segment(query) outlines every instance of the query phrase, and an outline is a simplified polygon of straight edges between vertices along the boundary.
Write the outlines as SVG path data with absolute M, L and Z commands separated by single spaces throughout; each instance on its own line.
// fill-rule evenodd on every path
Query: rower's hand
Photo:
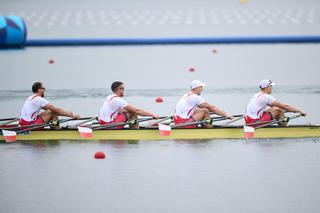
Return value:
M 307 117 L 307 113 L 303 111 L 300 111 L 300 114 L 305 117 L 306 115 Z
M 227 114 L 226 113 L 226 118 L 232 120 L 234 119 L 233 115 Z
M 154 114 L 150 115 L 155 119 L 159 119 L 161 117 L 158 115 Z
M 81 117 L 80 116 L 74 113 L 73 112 L 71 117 L 74 119 L 78 119 L 77 120 Z

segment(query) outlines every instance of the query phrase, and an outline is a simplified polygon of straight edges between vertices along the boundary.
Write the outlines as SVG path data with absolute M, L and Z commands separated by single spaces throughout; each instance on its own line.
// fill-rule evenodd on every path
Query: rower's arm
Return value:
M 289 112 L 300 113 L 304 116 L 306 116 L 306 113 L 295 107 L 291 106 L 287 104 L 285 104 L 281 102 L 277 101 L 273 101 L 271 104 L 271 106 L 279 107 L 280 108 Z
M 221 109 L 220 109 L 217 107 L 208 103 L 209 102 L 204 102 L 200 104 L 199 107 L 208 109 L 211 112 L 213 112 L 218 115 L 223 116 L 227 118 L 233 119 L 232 115 L 231 115 L 228 113 L 227 113 Z
M 154 118 L 159 118 L 159 116 L 155 114 L 151 113 L 141 109 L 139 109 L 129 104 L 123 108 L 129 112 L 134 113 L 141 116 L 152 116 Z
M 49 103 L 49 104 L 46 105 L 42 108 L 46 110 L 51 110 L 53 112 L 57 113 L 59 115 L 65 116 L 77 119 L 79 119 L 79 115 L 72 113 L 74 112 L 69 112 L 57 107 L 56 107 L 53 105 Z

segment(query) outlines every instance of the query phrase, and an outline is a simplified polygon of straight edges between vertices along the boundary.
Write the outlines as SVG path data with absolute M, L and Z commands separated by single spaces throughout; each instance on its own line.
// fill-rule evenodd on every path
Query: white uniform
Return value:
M 259 119 L 265 111 L 267 106 L 270 106 L 272 102 L 276 100 L 274 97 L 265 93 L 260 92 L 256 94 L 252 97 L 252 98 L 247 106 L 246 112 L 246 116 L 248 116 L 253 119 Z
M 48 104 L 49 104 L 49 101 L 43 98 L 38 95 L 33 95 L 29 97 L 28 97 L 23 106 L 21 111 L 20 118 L 28 122 L 30 122 L 36 120 L 42 108 Z
M 198 105 L 206 101 L 205 100 L 205 99 L 199 95 L 190 92 L 186 94 L 181 98 L 176 106 L 175 111 L 175 116 L 178 116 L 183 119 L 189 119 L 193 114 Z
M 105 122 L 110 122 L 114 120 L 117 116 L 120 110 L 127 106 L 128 104 L 127 102 L 120 97 L 116 96 L 117 95 L 113 94 L 108 96 L 107 97 L 100 110 L 99 119 Z

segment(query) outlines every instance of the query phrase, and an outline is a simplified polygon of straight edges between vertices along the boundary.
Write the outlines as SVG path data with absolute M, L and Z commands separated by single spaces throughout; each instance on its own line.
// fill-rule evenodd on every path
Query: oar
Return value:
M 166 116 L 162 116 L 160 117 L 157 119 L 156 119 L 153 117 L 146 117 L 138 118 L 138 122 L 142 122 L 152 120 L 166 119 L 168 117 Z
M 47 124 L 42 123 L 44 124 L 40 123 L 42 124 L 32 124 L 18 127 L 14 127 L 0 128 L 0 130 L 11 130 L 25 128 L 32 128 L 34 129 L 42 127 L 42 126 Z M 72 120 L 87 120 L 93 118 L 91 117 L 84 117 L 83 118 L 75 119 Z M 61 123 L 60 120 L 57 122 Z M 61 121 L 62 121 L 66 119 L 62 119 Z M 55 125 L 53 124 L 51 123 L 51 125 Z M 36 128 L 33 128 L 34 127 Z
M 27 128 L 38 127 L 44 124 L 45 123 L 40 123 L 42 124 L 32 124 L 23 126 L 24 127 L 22 128 Z M 10 130 L 21 129 L 22 127 L 22 126 L 18 126 L 16 127 L 12 127 L 0 128 L 0 130 Z
M 6 122 L 0 124 L 2 126 L 4 126 L 10 124 L 19 120 L 19 118 L 15 118 L 15 119 L 10 120 Z
M 0 121 L 7 121 L 17 119 L 16 117 L 12 118 L 4 118 L 0 119 Z M 19 118 L 18 117 L 18 119 L 19 119 Z
M 164 117 L 160 117 L 160 118 L 153 122 L 149 122 L 148 125 L 147 124 L 144 128 L 152 126 L 157 126 L 158 124 L 170 119 L 170 122 L 168 123 L 171 123 L 173 116 L 168 116 Z
M 285 117 L 279 120 L 275 120 L 274 122 L 274 120 L 265 124 L 266 125 L 259 126 L 254 128 L 256 129 L 272 125 L 283 121 L 288 122 L 289 120 L 293 120 L 294 119 L 302 116 L 302 115 L 300 112 L 299 114 L 291 117 Z
M 196 125 L 205 123 L 210 124 L 215 120 L 215 121 L 220 120 L 224 120 L 228 118 L 221 117 L 217 117 L 215 118 L 205 119 L 205 120 L 193 122 L 184 123 L 171 126 L 169 125 L 165 125 L 161 123 L 159 123 L 158 127 L 160 135 L 165 136 L 170 136 L 171 133 L 171 129 L 176 128 L 192 125 Z M 238 117 L 240 116 L 238 115 L 235 116 L 240 118 L 235 119 L 229 123 L 235 122 L 235 121 L 240 119 L 244 116 L 243 115 L 239 115 L 242 117 Z
M 179 124 L 173 125 L 172 128 L 176 128 L 181 127 L 192 125 L 205 124 L 203 123 L 211 124 L 216 121 L 219 121 L 229 119 L 227 118 L 222 116 L 220 117 L 214 117 L 210 119 L 205 119 L 201 121 L 190 122 Z M 241 119 L 244 116 L 242 115 L 233 115 L 233 117 L 240 117 L 236 119 L 233 119 L 233 120 L 229 122 L 231 123 L 236 122 L 236 121 Z M 226 125 L 229 123 L 225 124 Z
M 71 126 L 68 125 L 64 128 L 71 129 L 77 128 L 77 127 L 82 125 L 91 121 L 96 120 L 99 118 L 97 117 L 89 117 L 88 119 L 82 122 L 75 124 L 77 125 Z
M 151 120 L 155 119 L 152 117 L 148 117 L 150 118 L 142 118 L 135 120 L 129 120 L 125 122 L 117 123 L 106 124 L 91 128 L 94 130 L 105 129 L 106 129 L 115 127 L 129 124 L 133 125 L 137 123 L 135 122 L 142 122 L 150 120 Z M 163 118 L 165 117 L 161 117 L 159 118 Z
M 195 125 L 207 123 L 208 124 L 212 124 L 213 120 L 212 118 L 208 119 L 205 119 L 201 121 L 189 122 L 179 124 L 173 125 L 172 124 L 171 128 L 177 128 L 191 125 Z
M 280 122 L 281 122 L 281 121 L 274 119 L 270 121 L 259 121 L 248 124 L 245 125 L 247 126 L 251 126 L 263 124 L 264 125 L 265 124 L 269 124 L 271 122 L 276 122 L 274 123 Z M 287 118 L 289 117 L 284 117 Z
M 218 116 L 220 117 L 211 117 L 216 121 L 229 119 L 223 116 Z M 232 115 L 234 118 L 241 117 L 245 116 L 242 114 L 238 114 L 236 115 Z
M 118 123 L 114 123 L 102 125 L 96 126 L 91 128 L 87 127 L 83 127 L 79 126 L 77 127 L 81 137 L 84 138 L 91 138 L 92 136 L 92 132 L 93 130 L 106 129 L 115 127 L 123 125 L 129 124 L 133 125 L 137 123 L 135 122 L 143 122 L 145 121 L 155 119 L 152 117 L 148 118 L 142 118 L 135 120 L 129 120 L 126 122 Z
M 175 125 L 172 127 L 181 127 L 191 125 L 195 125 L 204 123 L 213 122 L 222 121 L 227 119 L 229 119 L 223 116 L 218 116 L 220 117 L 211 117 L 211 122 L 209 118 L 203 121 L 189 122 L 190 123 L 177 124 L 180 126 Z M 160 121 L 147 125 L 149 126 L 144 126 L 144 128 L 159 128 L 155 125 L 161 123 L 163 123 L 161 122 L 169 119 L 170 118 L 171 120 L 173 116 L 169 116 L 164 119 Z M 233 117 L 240 117 L 237 119 L 235 119 L 223 125 L 227 125 L 237 121 L 244 117 L 244 115 L 240 114 L 238 115 L 233 115 Z M 209 113 L 212 114 L 214 113 Z
M 224 127 L 228 126 L 233 123 L 234 123 L 239 120 L 241 120 L 244 116 L 243 114 L 242 116 L 227 122 L 227 123 L 220 125 L 214 125 L 220 127 Z
M 26 129 L 18 131 L 1 130 L 6 142 L 12 142 L 16 141 L 16 136 L 17 134 L 26 132 L 30 131 L 34 129 L 41 128 L 43 128 L 47 126 L 55 125 L 59 122 L 55 121 L 54 122 L 50 122 L 46 124 L 43 124 Z M 71 119 L 65 119 L 59 120 L 60 125 L 62 123 L 64 123 L 73 120 L 77 120 L 73 118 L 69 118 Z
M 78 119 L 71 118 L 69 119 L 63 119 L 56 121 L 51 121 L 48 123 L 44 124 L 40 124 L 36 126 L 31 127 L 23 130 L 16 131 L 16 133 L 21 133 L 30 131 L 35 129 L 42 128 L 49 126 L 51 126 L 63 123 L 70 121 L 76 120 L 80 120 Z

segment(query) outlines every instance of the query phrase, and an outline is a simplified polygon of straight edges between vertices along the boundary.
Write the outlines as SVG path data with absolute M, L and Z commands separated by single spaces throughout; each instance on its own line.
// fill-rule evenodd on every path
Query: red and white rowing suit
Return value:
M 99 123 L 102 125 L 114 123 L 122 123 L 127 121 L 128 119 L 126 113 L 119 113 L 121 109 L 122 109 L 128 105 L 128 103 L 120 97 L 119 97 L 114 94 L 108 95 L 100 110 L 99 117 Z M 115 127 L 120 129 L 124 127 L 124 125 L 121 126 Z
M 39 124 L 44 123 L 42 119 L 39 116 L 41 109 L 47 105 L 48 103 L 49 105 L 49 101 L 45 99 L 38 95 L 35 94 L 27 98 L 23 106 L 21 111 L 20 118 L 19 122 L 21 126 L 24 126 L 34 124 Z
M 259 92 L 252 97 L 247 107 L 245 115 L 245 123 L 248 124 L 258 122 L 258 121 L 265 122 L 271 121 L 273 118 L 271 113 L 266 111 L 267 106 L 271 106 L 271 103 L 275 101 L 276 99 L 272 96 L 268 94 L 261 92 Z M 254 127 L 259 126 L 259 123 L 258 125 L 254 125 Z M 260 125 L 264 125 L 265 123 L 260 124 Z
M 189 122 L 193 122 L 195 121 L 192 116 L 198 105 L 205 102 L 205 100 L 202 96 L 189 92 L 182 97 L 177 104 L 175 110 L 174 119 L 174 123 L 177 124 L 185 123 Z M 183 127 L 184 128 L 196 128 L 196 125 L 191 125 Z

